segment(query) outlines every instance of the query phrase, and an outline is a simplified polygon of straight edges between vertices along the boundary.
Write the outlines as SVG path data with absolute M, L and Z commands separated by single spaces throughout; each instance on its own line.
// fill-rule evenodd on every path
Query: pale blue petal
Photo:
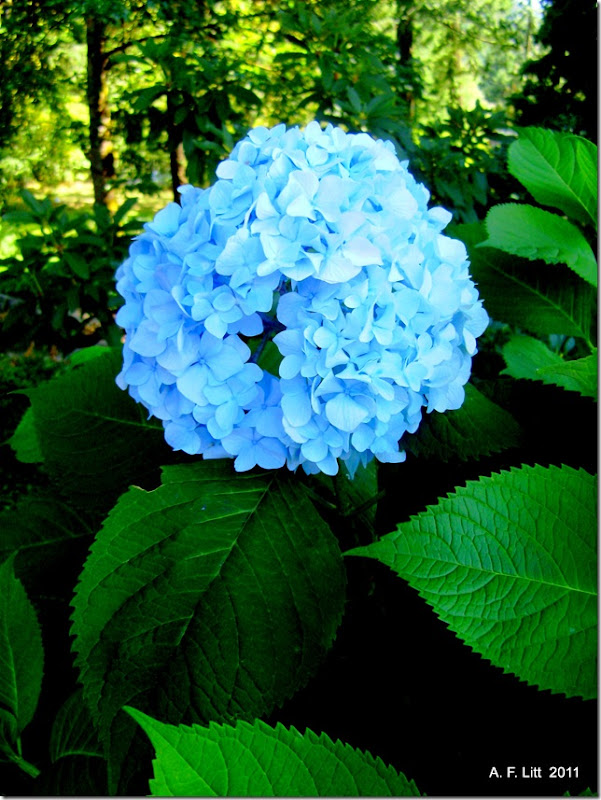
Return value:
M 325 408 L 326 415 L 331 424 L 342 431 L 351 432 L 368 417 L 368 413 L 365 408 L 348 395 L 343 393 L 339 393 L 333 398 L 327 401 Z

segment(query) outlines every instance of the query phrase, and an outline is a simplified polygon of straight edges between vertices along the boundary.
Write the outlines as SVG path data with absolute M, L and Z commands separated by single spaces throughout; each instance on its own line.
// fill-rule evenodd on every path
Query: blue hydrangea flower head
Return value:
M 116 318 L 126 332 L 123 367 L 116 382 L 164 423 L 166 441 L 175 449 L 209 458 L 233 457 L 235 469 L 301 467 L 308 473 L 335 474 L 343 460 L 351 473 L 374 458 L 386 463 L 403 461 L 402 437 L 417 430 L 423 413 L 460 408 L 478 338 L 489 322 L 470 275 L 465 245 L 442 234 L 452 215 L 443 208 L 428 208 L 429 193 L 398 159 L 391 143 L 312 122 L 304 130 L 282 126 L 252 129 L 217 168 L 217 180 L 208 190 L 183 185 L 180 204 L 171 203 L 157 214 L 131 246 L 127 260 L 117 270 L 117 288 L 125 301 Z M 278 376 L 259 366 L 267 343 L 281 354 Z

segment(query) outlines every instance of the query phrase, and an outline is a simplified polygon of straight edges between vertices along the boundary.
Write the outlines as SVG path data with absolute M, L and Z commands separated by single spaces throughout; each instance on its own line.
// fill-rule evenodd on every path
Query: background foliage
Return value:
M 7 794 L 49 795 L 198 793 L 200 789 L 271 794 L 500 794 L 489 768 L 521 763 L 573 768 L 563 780 L 517 781 L 515 794 L 578 794 L 596 786 L 596 670 L 595 478 L 597 232 L 595 6 L 590 0 L 476 0 L 320 0 L 185 2 L 178 0 L 10 0 L 0 8 L 0 266 L 2 501 L 0 519 L 0 788 Z M 492 322 L 482 339 L 462 409 L 429 416 L 405 443 L 408 462 L 331 478 L 265 474 L 233 475 L 230 463 L 197 462 L 165 446 L 162 429 L 113 384 L 121 359 L 113 277 L 133 234 L 187 182 L 209 185 L 216 165 L 251 125 L 305 124 L 315 118 L 391 140 L 436 202 L 454 211 L 454 231 L 469 247 L 471 270 Z

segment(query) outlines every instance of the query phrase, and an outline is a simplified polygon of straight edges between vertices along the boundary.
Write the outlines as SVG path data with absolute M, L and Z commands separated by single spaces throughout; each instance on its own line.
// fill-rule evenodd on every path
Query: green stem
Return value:
M 37 778 L 40 773 L 40 770 L 32 764 L 21 757 L 17 757 L 12 759 L 16 765 L 20 767 L 23 771 L 32 777 Z
M 14 752 L 9 745 L 6 744 L 2 749 L 8 759 L 22 770 L 33 778 L 37 778 L 41 771 L 34 765 L 24 759 L 21 755 Z M 20 751 L 20 740 L 18 743 L 18 748 Z

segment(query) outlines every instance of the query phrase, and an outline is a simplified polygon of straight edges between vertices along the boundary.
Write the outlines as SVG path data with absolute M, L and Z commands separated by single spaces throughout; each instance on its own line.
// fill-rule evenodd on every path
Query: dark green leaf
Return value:
M 40 630 L 35 611 L 21 583 L 14 575 L 12 558 L 5 561 L 0 567 L 0 708 L 3 712 L 5 724 L 0 727 L 5 734 L 8 729 L 18 737 L 31 720 L 36 709 L 42 682 L 44 656 Z M 0 741 L 0 750 L 5 749 L 19 751 L 16 741 Z
M 529 336 L 515 335 L 503 346 L 503 356 L 508 367 L 502 372 L 518 379 L 540 380 L 544 383 L 556 385 L 570 391 L 576 391 L 585 396 L 597 399 L 597 356 L 593 355 L 568 361 L 552 351 L 541 341 Z
M 48 584 L 48 580 L 54 580 L 58 586 L 63 580 L 61 565 L 66 561 L 70 562 L 74 551 L 81 550 L 92 534 L 86 522 L 72 509 L 54 495 L 29 495 L 22 499 L 15 508 L 4 512 L 0 516 L 0 525 L 3 534 L 0 540 L 0 563 L 15 554 L 15 570 L 30 592 Z
M 127 214 L 133 207 L 137 203 L 138 199 L 134 197 L 129 197 L 131 198 L 126 199 L 122 205 L 118 208 L 113 217 L 113 222 L 116 226 L 120 224 Z
M 43 455 L 40 448 L 35 426 L 33 411 L 30 406 L 25 412 L 21 420 L 14 433 L 8 442 L 15 453 L 18 460 L 24 463 L 39 463 L 43 461 Z
M 365 467 L 359 465 L 352 479 L 344 465 L 339 474 L 335 479 L 339 505 L 344 516 L 352 518 L 358 516 L 362 524 L 370 530 L 374 527 L 376 511 L 376 501 L 378 494 L 377 464 L 375 460 L 371 460 Z
M 456 460 L 465 461 L 517 446 L 520 438 L 520 427 L 510 414 L 480 393 L 473 385 L 469 384 L 465 386 L 466 396 L 464 403 L 459 409 L 442 414 L 436 413 L 425 415 L 416 433 L 404 437 L 401 441 L 401 446 L 421 459 L 434 459 L 446 462 Z
M 132 701 L 173 721 L 227 720 L 267 713 L 308 681 L 330 646 L 341 617 L 344 601 L 344 569 L 337 542 L 313 508 L 299 483 L 280 474 L 235 474 L 230 461 L 204 461 L 184 466 L 163 468 L 163 485 L 151 493 L 132 487 L 110 513 L 93 546 L 76 591 L 73 618 L 77 660 L 87 702 L 105 733 L 121 706 Z
M 50 738 L 49 748 L 51 761 L 55 762 L 62 758 L 73 756 L 80 756 L 90 758 L 103 758 L 103 751 L 94 727 L 92 718 L 83 700 L 82 690 L 78 689 L 60 708 L 53 725 Z
M 77 253 L 64 252 L 63 257 L 74 274 L 79 278 L 86 281 L 90 276 L 89 263 L 83 256 Z
M 511 144 L 508 154 L 509 171 L 522 183 L 540 204 L 560 209 L 568 216 L 583 223 L 597 226 L 597 148 L 593 143 L 572 134 L 532 127 L 520 130 L 519 140 Z
M 533 260 L 541 260 L 549 264 L 563 263 L 570 267 L 577 274 L 593 286 L 597 287 L 597 261 L 590 246 L 578 228 L 568 221 L 547 211 L 526 204 L 520 205 L 511 203 L 493 207 L 487 214 L 486 222 L 489 238 L 481 245 L 500 249 L 508 253 Z
M 493 248 L 482 248 L 474 246 L 485 238 L 481 225 L 460 225 L 453 232 L 468 245 L 472 274 L 488 312 L 495 320 L 511 324 L 536 334 L 545 335 L 557 333 L 589 339 L 594 317 L 595 293 L 592 287 L 586 284 L 560 266 L 540 264 L 515 257 Z
M 597 608 L 596 540 L 596 478 L 581 469 L 534 466 L 503 472 L 472 482 L 397 528 L 374 544 L 348 551 L 347 555 L 364 555 L 385 563 L 416 588 L 444 622 L 473 649 L 504 670 L 544 689 L 589 698 L 596 696 Z
M 120 368 L 121 354 L 108 348 L 106 353 L 82 365 L 75 370 L 25 392 L 31 400 L 36 430 L 46 469 L 75 502 L 85 508 L 109 508 L 116 496 L 135 480 L 140 480 L 153 469 L 157 457 L 164 457 L 166 448 L 161 428 L 145 420 L 141 407 L 115 385 L 115 376 Z
M 414 783 L 371 754 L 357 750 L 338 740 L 334 742 L 325 734 L 317 735 L 308 729 L 302 735 L 294 728 L 288 729 L 279 724 L 273 728 L 258 720 L 253 723 L 239 722 L 234 726 L 212 724 L 208 727 L 167 725 L 149 717 L 134 709 L 127 710 L 146 732 L 155 749 L 154 776 L 150 783 L 151 796 L 292 797 L 420 796 Z

